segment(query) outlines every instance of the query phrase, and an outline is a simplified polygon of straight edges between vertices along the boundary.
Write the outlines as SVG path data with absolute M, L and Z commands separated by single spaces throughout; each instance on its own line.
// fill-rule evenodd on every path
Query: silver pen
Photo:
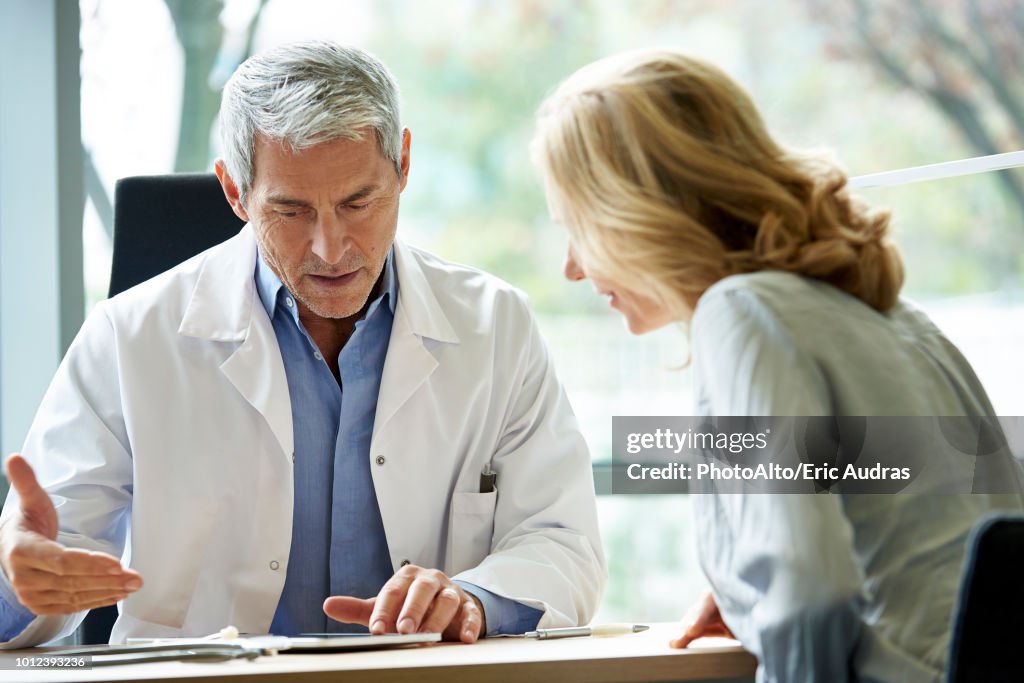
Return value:
M 648 630 L 649 626 L 624 623 L 612 623 L 589 626 L 563 628 L 541 629 L 524 633 L 523 636 L 527 638 L 546 639 L 593 636 L 597 637 L 622 635 L 642 632 Z

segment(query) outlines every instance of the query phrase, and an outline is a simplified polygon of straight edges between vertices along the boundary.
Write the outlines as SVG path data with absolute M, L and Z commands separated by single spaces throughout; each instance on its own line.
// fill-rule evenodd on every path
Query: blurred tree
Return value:
M 219 109 L 220 84 L 213 82 L 218 62 L 223 59 L 225 33 L 219 17 L 225 6 L 224 0 L 164 0 L 174 25 L 176 35 L 182 47 L 184 59 L 184 77 L 182 83 L 181 112 L 174 166 L 175 172 L 197 172 L 209 169 L 211 131 Z M 106 235 L 112 239 L 113 231 L 113 213 L 112 202 L 90 151 L 87 147 L 84 152 L 86 192 L 96 211 Z M 234 63 L 239 63 L 251 54 L 254 35 L 264 8 L 269 0 L 259 0 L 247 27 L 243 46 Z
M 413 190 L 404 198 L 414 215 L 444 217 L 418 229 L 429 237 L 432 247 L 447 257 L 490 271 L 529 291 L 535 308 L 551 314 L 603 311 L 605 304 L 586 287 L 560 288 L 557 275 L 565 242 L 564 233 L 549 224 L 542 188 L 527 155 L 535 108 L 559 82 L 581 66 L 642 38 L 657 40 L 655 32 L 666 26 L 681 25 L 711 2 L 704 0 L 682 3 L 660 0 L 637 3 L 602 3 L 573 0 L 512 0 L 500 3 L 478 0 L 433 5 L 394 0 L 374 4 L 375 18 L 381 28 L 372 46 L 401 83 L 405 101 L 416 105 L 404 113 L 413 133 Z M 473 27 L 463 31 L 425 31 L 429 25 Z
M 533 111 L 553 85 L 580 65 L 601 55 L 599 35 L 593 30 L 599 19 L 599 8 L 586 2 L 514 0 L 504 3 L 471 0 L 444 6 L 392 1 L 375 5 L 376 20 L 383 29 L 372 46 L 400 82 L 404 101 L 416 104 L 402 113 L 412 131 L 414 191 L 406 194 L 410 215 L 438 217 L 433 224 L 416 226 L 439 253 L 494 273 L 529 291 L 537 308 L 547 311 L 581 311 L 600 304 L 580 288 L 573 292 L 574 301 L 565 301 L 551 289 L 564 238 L 560 231 L 546 230 L 546 202 L 526 152 L 533 128 Z M 423 31 L 430 22 L 474 27 L 466 32 Z
M 183 49 L 184 59 L 180 125 L 174 171 L 205 171 L 209 167 L 211 130 L 219 108 L 220 98 L 220 84 L 213 82 L 214 69 L 224 48 L 224 29 L 220 21 L 220 15 L 224 8 L 224 0 L 164 0 L 173 21 L 176 35 Z M 251 54 L 254 35 L 267 0 L 260 0 L 247 27 L 245 43 L 235 63 L 239 63 Z
M 539 311 L 575 313 L 603 310 L 602 302 L 585 287 L 564 287 L 556 276 L 565 235 L 547 220 L 543 192 L 526 154 L 535 108 L 552 87 L 581 65 L 616 51 L 644 45 L 673 44 L 698 54 L 735 41 L 735 48 L 722 50 L 730 71 L 750 84 L 785 131 L 799 130 L 809 144 L 842 136 L 841 146 L 862 168 L 881 163 L 879 170 L 918 163 L 935 148 L 955 148 L 958 140 L 941 129 L 942 118 L 921 115 L 926 106 L 952 121 L 969 148 L 985 154 L 1021 146 L 1022 81 L 1016 74 L 1024 47 L 1010 26 L 1020 26 L 1020 0 L 947 0 L 939 17 L 936 2 L 883 0 L 804 0 L 767 7 L 758 0 L 649 0 L 625 3 L 599 3 L 580 0 L 464 0 L 444 4 L 381 0 L 370 7 L 374 28 L 370 46 L 396 74 L 408 106 L 404 118 L 413 131 L 414 182 L 403 198 L 405 223 L 416 222 L 412 232 L 446 257 L 489 270 L 527 290 Z M 983 212 L 956 193 L 927 208 L 902 206 L 901 223 L 912 240 L 916 230 L 972 266 L 957 276 L 933 253 L 913 270 L 924 288 L 945 293 L 985 289 L 1020 277 L 1024 230 L 1006 224 L 1004 204 L 1024 208 L 1021 174 L 999 173 L 1004 192 L 983 198 L 1001 211 Z M 210 160 L 210 130 L 216 116 L 219 82 L 252 51 L 252 39 L 266 0 L 261 0 L 248 26 L 245 45 L 220 24 L 226 0 L 165 0 L 186 62 L 175 170 L 206 170 Z M 851 94 L 834 83 L 860 71 L 859 65 L 873 65 L 907 93 L 920 93 L 921 111 L 904 103 L 887 119 L 893 92 L 864 78 Z M 815 68 L 823 37 L 831 54 L 847 61 L 845 68 Z M 808 109 L 809 98 L 826 100 Z M 978 247 L 964 252 L 965 241 Z M 453 30 L 424 30 L 445 25 Z
M 898 87 L 910 89 L 935 107 L 977 153 L 987 155 L 1024 148 L 1024 78 L 1024 3 L 1019 0 L 945 0 L 938 2 L 912 0 L 803 0 L 812 19 L 827 28 L 829 53 L 837 58 L 867 62 Z M 1008 199 L 1024 214 L 1024 172 L 1015 169 L 997 174 Z M 1014 241 L 1003 250 L 1007 267 L 1015 268 L 1018 255 L 1024 251 L 1024 232 L 1018 224 L 1007 237 Z

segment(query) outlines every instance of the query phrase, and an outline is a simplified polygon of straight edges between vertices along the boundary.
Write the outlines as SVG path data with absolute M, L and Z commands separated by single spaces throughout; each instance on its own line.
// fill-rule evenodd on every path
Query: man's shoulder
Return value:
M 205 253 L 193 257 L 178 265 L 113 296 L 104 303 L 109 316 L 115 319 L 125 316 L 133 316 L 142 311 L 171 310 L 184 310 L 205 261 Z
M 124 291 L 103 302 L 103 309 L 116 328 L 123 324 L 134 325 L 144 321 L 151 322 L 160 321 L 177 326 L 191 303 L 198 283 L 205 269 L 210 268 L 220 269 L 226 262 L 238 260 L 234 254 L 245 248 L 244 243 L 236 237 L 209 248 L 175 266 Z M 211 266 L 213 260 L 220 261 Z
M 475 267 L 446 259 L 430 251 L 403 242 L 399 245 L 404 254 L 408 254 L 428 277 L 456 282 L 463 282 L 472 286 L 486 286 L 515 292 L 523 296 L 523 292 L 513 285 L 493 274 Z
M 408 256 L 427 281 L 439 302 L 464 303 L 468 304 L 486 300 L 491 305 L 507 305 L 528 306 L 528 296 L 520 289 L 497 276 L 475 267 L 447 260 L 431 252 L 402 242 L 399 247 L 403 254 Z M 404 286 L 400 278 L 399 287 Z

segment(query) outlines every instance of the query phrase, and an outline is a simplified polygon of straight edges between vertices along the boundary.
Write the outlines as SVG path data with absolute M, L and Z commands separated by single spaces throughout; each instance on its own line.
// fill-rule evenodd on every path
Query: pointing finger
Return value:
M 365 626 L 369 624 L 376 598 L 363 599 L 347 596 L 332 596 L 325 600 L 323 607 L 325 614 L 332 619 L 344 623 L 360 624 Z

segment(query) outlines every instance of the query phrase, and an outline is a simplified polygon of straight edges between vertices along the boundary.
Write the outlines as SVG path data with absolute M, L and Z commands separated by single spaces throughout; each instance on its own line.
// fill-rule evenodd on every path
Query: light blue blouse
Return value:
M 968 531 L 983 514 L 997 508 L 1022 509 L 1024 497 L 1017 495 L 860 495 L 707 494 L 691 496 L 701 563 L 727 626 L 759 660 L 758 681 L 941 681 L 949 644 L 949 627 Z M 828 284 L 787 273 L 767 271 L 728 277 L 710 288 L 699 301 L 691 325 L 696 415 L 806 416 L 833 415 L 869 416 L 994 415 L 985 392 L 967 361 L 922 312 L 902 300 L 884 314 Z

